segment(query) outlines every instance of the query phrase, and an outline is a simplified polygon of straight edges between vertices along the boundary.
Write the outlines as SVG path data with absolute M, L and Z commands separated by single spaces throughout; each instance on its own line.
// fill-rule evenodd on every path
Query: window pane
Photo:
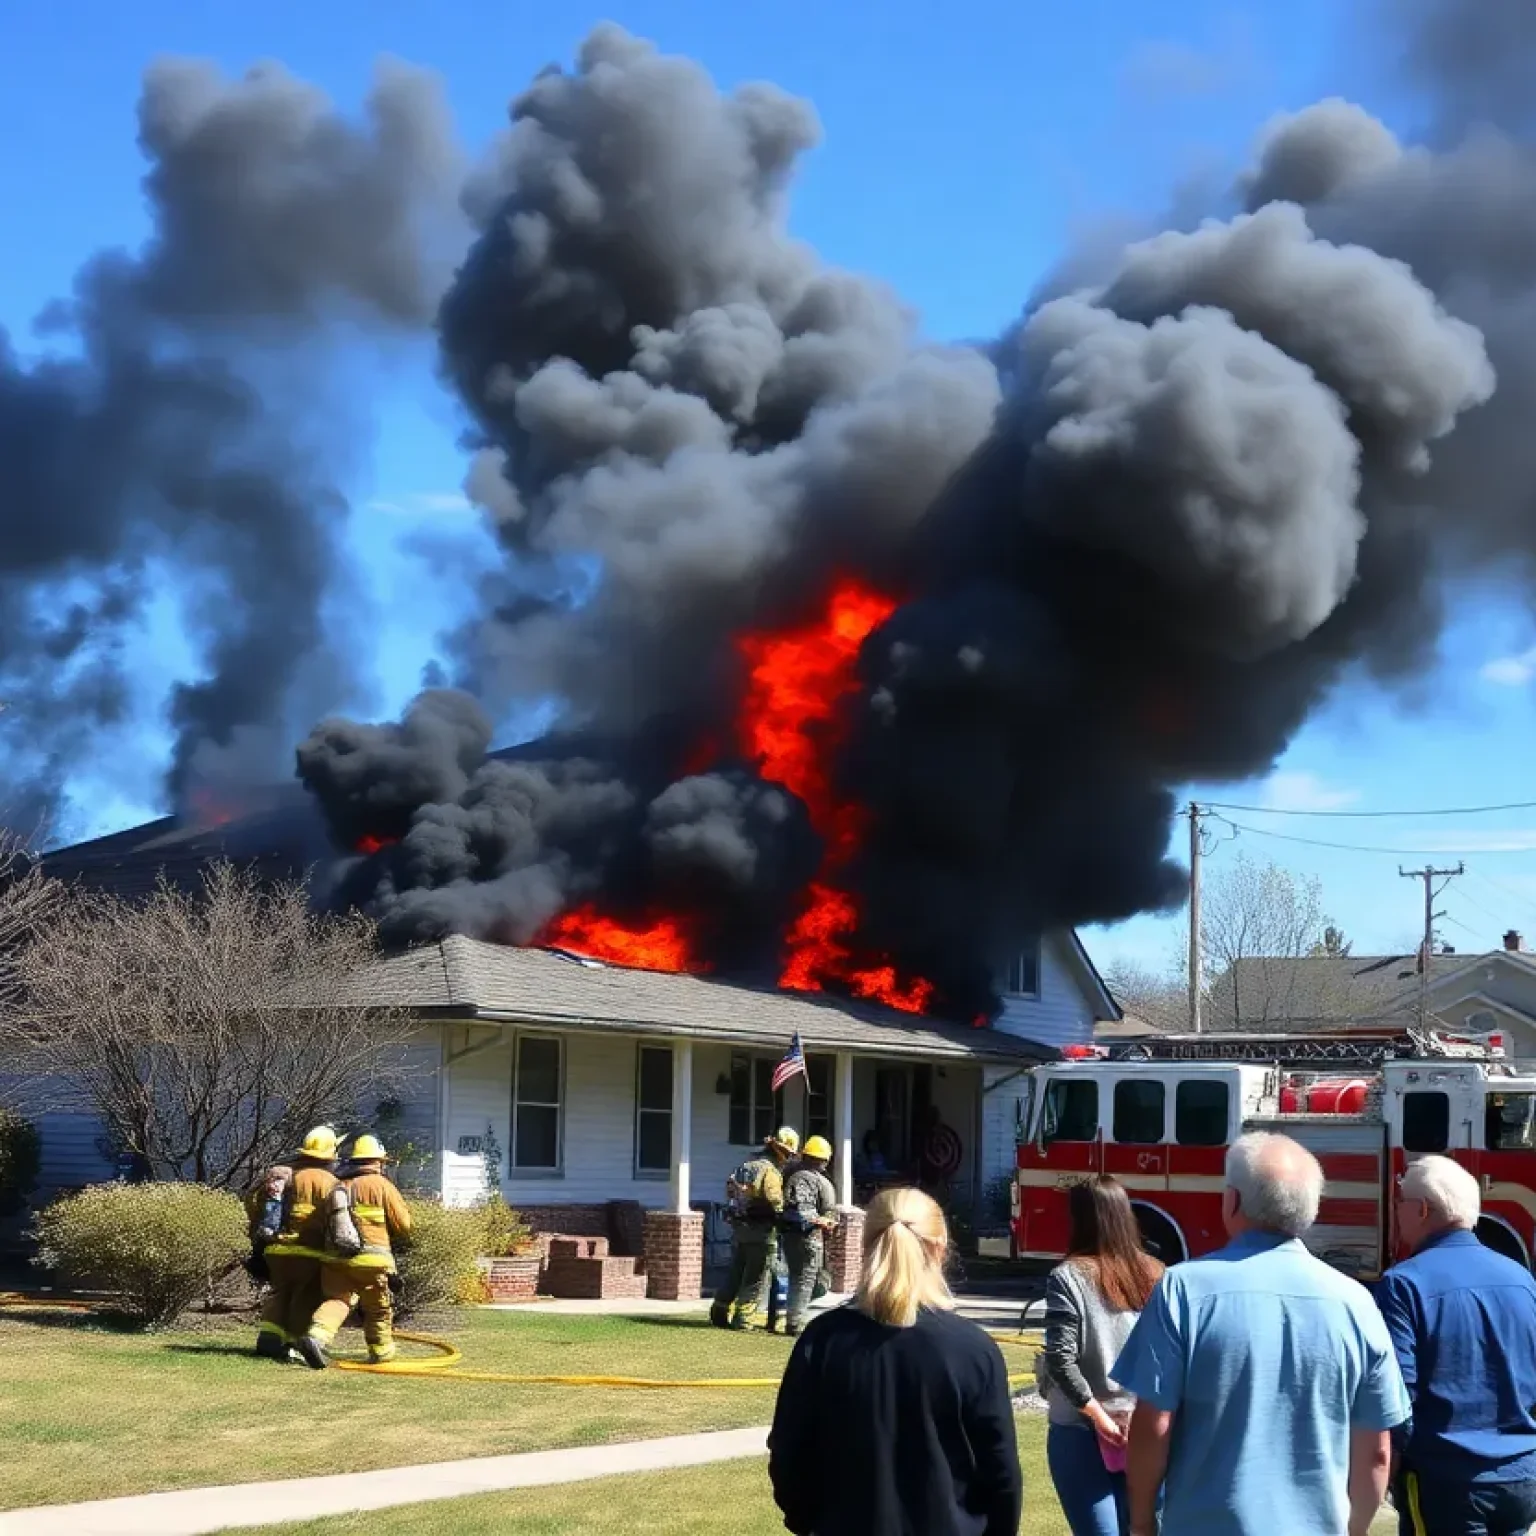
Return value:
M 637 1167 L 644 1171 L 666 1171 L 670 1169 L 671 1140 L 671 1114 L 647 1111 L 640 1113 L 637 1138 Z
M 1039 991 L 1039 941 L 1035 939 L 1025 943 L 1018 952 L 1010 959 L 1007 971 L 1005 990 L 1012 994 L 1027 996 L 1037 996 Z
M 559 1103 L 560 1059 L 560 1040 L 521 1037 L 519 1041 L 517 1094 L 518 1102 L 551 1105 Z
M 750 1109 L 746 1106 L 732 1103 L 729 1112 L 728 1139 L 732 1145 L 741 1146 L 750 1144 L 752 1139 L 752 1127 Z
M 1448 1094 L 1438 1091 L 1417 1091 L 1406 1093 L 1403 1100 L 1403 1143 L 1405 1151 L 1413 1153 L 1442 1153 L 1448 1149 L 1450 1117 Z
M 525 1105 L 517 1109 L 514 1154 L 517 1167 L 527 1169 L 553 1169 L 558 1167 L 558 1133 L 559 1111 L 554 1108 Z
M 1130 1081 L 1120 1081 L 1116 1086 L 1114 1097 L 1113 1131 L 1115 1142 L 1131 1144 L 1153 1144 L 1163 1141 L 1164 1126 L 1165 1085 L 1159 1081 Z
M 1486 1111 L 1486 1147 L 1491 1150 L 1529 1150 L 1536 1146 L 1532 1125 L 1533 1109 L 1536 1109 L 1536 1096 L 1518 1093 L 1500 1094 L 1489 1094 Z
M 1098 1129 L 1097 1085 L 1093 1082 L 1056 1079 L 1049 1083 L 1045 1103 L 1044 1138 L 1045 1142 L 1060 1141 L 1088 1142 L 1095 1139 Z
M 754 1077 L 754 1102 L 760 1106 L 771 1106 L 773 1098 L 772 1076 L 775 1063 L 765 1058 L 755 1058 L 753 1063 Z
M 809 1091 L 814 1097 L 830 1097 L 834 1070 L 834 1059 L 826 1056 L 808 1056 L 807 1061 L 807 1068 L 809 1079 Z
M 671 1105 L 673 1060 L 671 1049 L 645 1047 L 639 1051 L 639 1079 L 638 1102 L 641 1107 L 649 1109 L 669 1110 Z
M 753 1118 L 753 1134 L 751 1139 L 754 1144 L 762 1144 L 775 1128 L 773 1121 L 773 1105 L 771 1101 L 758 1104 L 755 1108 Z
M 1176 1091 L 1175 1120 L 1175 1139 L 1178 1144 L 1189 1146 L 1220 1146 L 1228 1141 L 1229 1085 L 1222 1081 L 1186 1081 L 1178 1084 Z

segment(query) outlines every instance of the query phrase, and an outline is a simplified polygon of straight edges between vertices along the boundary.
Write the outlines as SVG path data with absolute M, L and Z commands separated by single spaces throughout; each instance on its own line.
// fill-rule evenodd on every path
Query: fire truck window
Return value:
M 1162 1082 L 1129 1080 L 1118 1083 L 1115 1090 L 1113 1131 L 1115 1142 L 1125 1144 L 1155 1144 L 1163 1141 L 1165 1117 L 1165 1086 Z
M 1529 1151 L 1536 1147 L 1536 1136 L 1533 1132 L 1533 1113 L 1536 1109 L 1536 1095 L 1525 1093 L 1490 1093 L 1487 1101 L 1485 1127 L 1487 1149 Z
M 1207 1147 L 1225 1145 L 1229 1138 L 1229 1084 L 1221 1081 L 1186 1081 L 1178 1084 L 1176 1091 L 1175 1118 L 1175 1139 L 1178 1145 Z
M 1412 1091 L 1403 1095 L 1403 1147 L 1407 1153 L 1444 1153 L 1449 1147 L 1450 1111 L 1448 1094 L 1440 1091 Z
M 1088 1142 L 1096 1139 L 1098 1132 L 1097 1083 L 1056 1079 L 1048 1085 L 1044 1108 L 1043 1139 L 1047 1144 L 1055 1141 Z

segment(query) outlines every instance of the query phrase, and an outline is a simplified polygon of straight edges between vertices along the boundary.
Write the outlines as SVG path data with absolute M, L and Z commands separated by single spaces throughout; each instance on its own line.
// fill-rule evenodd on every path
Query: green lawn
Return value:
M 666 1391 L 549 1387 L 395 1378 L 280 1366 L 251 1356 L 252 1327 L 221 1325 L 156 1336 L 114 1332 L 82 1317 L 0 1310 L 0 1509 L 322 1472 L 342 1472 L 768 1423 L 774 1390 Z M 695 1377 L 778 1377 L 788 1356 L 789 1342 L 775 1336 L 725 1334 L 692 1317 L 635 1319 L 466 1312 L 445 1326 L 464 1353 L 463 1368 L 500 1372 Z M 317 1429 L 323 1438 L 296 1466 L 293 1436 Z M 361 1348 L 358 1334 L 341 1335 L 342 1351 Z

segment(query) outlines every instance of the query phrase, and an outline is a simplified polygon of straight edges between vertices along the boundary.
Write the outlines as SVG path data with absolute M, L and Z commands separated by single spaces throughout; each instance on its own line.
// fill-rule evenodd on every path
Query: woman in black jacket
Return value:
M 862 1280 L 852 1305 L 825 1314 L 810 1325 L 796 1346 L 780 1388 L 769 1446 L 771 1483 L 787 1529 L 797 1536 L 1016 1536 L 1021 1512 L 1022 1483 L 1006 1367 L 997 1344 L 976 1326 L 956 1316 L 943 1273 L 949 1238 L 943 1214 L 933 1200 L 916 1189 L 885 1190 L 868 1207 Z

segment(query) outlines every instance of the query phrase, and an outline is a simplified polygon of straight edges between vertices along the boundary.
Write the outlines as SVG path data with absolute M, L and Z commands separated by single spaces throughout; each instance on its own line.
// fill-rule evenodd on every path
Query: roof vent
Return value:
M 1519 931 L 1511 929 L 1503 935 L 1503 948 L 1509 952 L 1520 952 L 1524 950 L 1523 937 Z

